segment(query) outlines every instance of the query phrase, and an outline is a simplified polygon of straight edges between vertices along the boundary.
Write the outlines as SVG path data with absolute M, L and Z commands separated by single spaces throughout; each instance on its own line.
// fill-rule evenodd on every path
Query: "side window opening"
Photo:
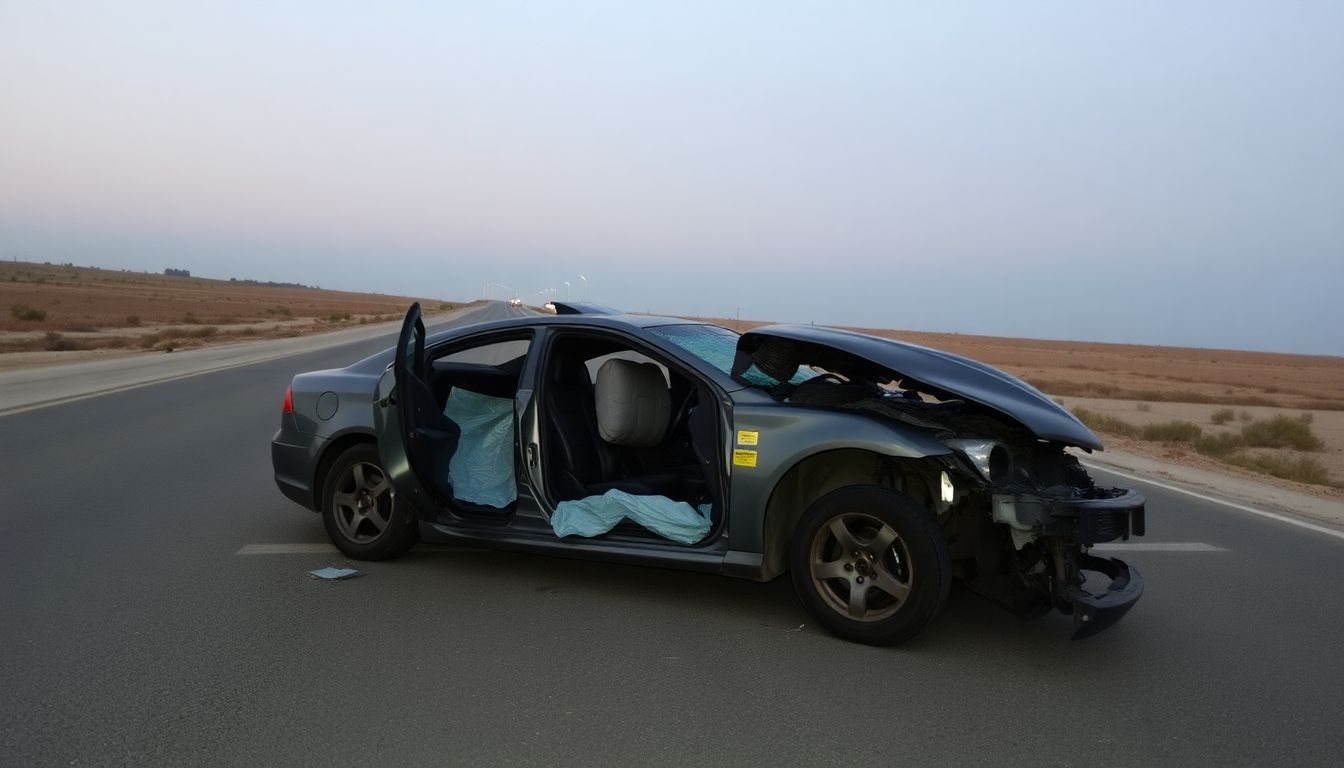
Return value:
M 457 447 L 448 460 L 433 468 L 437 480 L 447 489 L 453 508 L 470 513 L 495 513 L 511 511 L 517 499 L 517 416 L 515 412 L 515 399 L 531 342 L 531 336 L 496 339 L 465 347 L 455 347 L 446 353 L 434 356 L 429 365 L 430 386 L 443 415 L 460 429 Z
M 577 334 L 555 339 L 545 359 L 541 387 L 543 466 L 548 496 L 557 503 L 592 500 L 614 490 L 652 502 L 680 502 L 707 521 L 718 512 L 715 500 L 718 479 L 713 462 L 702 462 L 697 455 L 696 440 L 717 442 L 716 417 L 710 417 L 711 430 L 693 428 L 694 415 L 718 414 L 714 402 L 701 403 L 700 386 L 692 376 L 649 355 L 626 342 L 606 336 Z M 627 533 L 641 532 L 632 524 L 620 524 Z M 704 447 L 707 456 L 715 455 L 713 447 Z

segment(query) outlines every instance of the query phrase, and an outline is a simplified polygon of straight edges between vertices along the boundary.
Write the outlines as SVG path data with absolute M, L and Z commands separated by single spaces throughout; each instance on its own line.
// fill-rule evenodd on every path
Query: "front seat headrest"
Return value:
M 598 371 L 595 386 L 595 406 L 599 433 L 602 439 L 611 444 L 633 447 L 648 447 L 660 444 L 667 429 L 671 410 L 670 392 L 662 370 L 656 364 L 613 358 L 604 363 Z

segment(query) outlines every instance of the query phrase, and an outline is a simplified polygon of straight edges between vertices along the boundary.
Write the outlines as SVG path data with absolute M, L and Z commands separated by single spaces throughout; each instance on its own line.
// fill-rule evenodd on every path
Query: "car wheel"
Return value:
M 848 640 L 875 645 L 894 645 L 915 635 L 931 622 L 945 603 L 951 584 L 951 563 L 945 536 L 932 515 L 902 493 L 876 486 L 851 486 L 830 492 L 815 501 L 804 513 L 791 545 L 791 569 L 795 590 L 810 615 L 835 635 Z
M 339 456 L 328 473 L 324 484 L 322 515 L 324 526 L 330 539 L 341 552 L 352 558 L 364 560 L 379 560 L 395 557 L 407 551 L 419 538 L 416 518 L 403 508 L 394 505 L 391 483 L 381 465 L 376 446 L 365 443 L 351 447 Z

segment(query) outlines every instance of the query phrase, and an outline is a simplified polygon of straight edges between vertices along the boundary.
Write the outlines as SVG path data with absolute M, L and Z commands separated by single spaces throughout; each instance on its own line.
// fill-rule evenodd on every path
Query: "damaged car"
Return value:
M 1117 622 L 1140 598 L 1144 583 L 1135 568 L 1092 552 L 1093 545 L 1144 535 L 1144 498 L 1135 491 L 1096 484 L 1074 454 L 1103 448 L 1096 435 L 1054 401 L 1012 375 L 963 357 L 885 338 L 813 326 L 767 326 L 741 333 L 703 322 L 620 313 L 603 307 L 556 303 L 556 314 L 513 318 L 427 334 L 417 304 L 409 309 L 395 347 L 343 368 L 294 376 L 272 446 L 275 480 L 287 497 L 319 513 L 332 543 L 352 559 L 391 559 L 421 541 L 696 570 L 763 581 L 789 574 L 805 611 L 832 633 L 848 640 L 886 646 L 915 636 L 939 615 L 954 579 L 1024 619 L 1059 612 L 1072 617 L 1074 638 L 1093 634 Z

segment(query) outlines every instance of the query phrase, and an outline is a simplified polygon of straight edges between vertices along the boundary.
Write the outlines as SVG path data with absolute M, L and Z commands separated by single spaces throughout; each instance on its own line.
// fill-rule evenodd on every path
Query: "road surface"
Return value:
M 348 563 L 326 549 L 318 516 L 283 499 L 270 478 L 269 449 L 286 383 L 295 372 L 344 364 L 392 344 L 390 336 L 0 417 L 0 766 L 74 765 L 801 765 L 1331 765 L 1344 753 L 1344 602 L 1336 591 L 1344 574 L 1344 541 L 1157 487 L 1147 487 L 1149 541 L 1168 546 L 1122 554 L 1146 576 L 1147 595 L 1120 625 L 1088 641 L 1069 642 L 1066 616 L 1022 623 L 960 589 L 932 628 L 900 648 L 878 649 L 838 641 L 811 625 L 784 578 L 767 585 L 697 574 L 490 552 L 419 548 L 396 562 L 357 564 L 366 577 L 334 584 L 310 580 L 306 570 Z M 238 555 L 258 544 L 314 544 L 307 553 Z M 491 304 L 468 319 L 505 315 L 509 308 Z

